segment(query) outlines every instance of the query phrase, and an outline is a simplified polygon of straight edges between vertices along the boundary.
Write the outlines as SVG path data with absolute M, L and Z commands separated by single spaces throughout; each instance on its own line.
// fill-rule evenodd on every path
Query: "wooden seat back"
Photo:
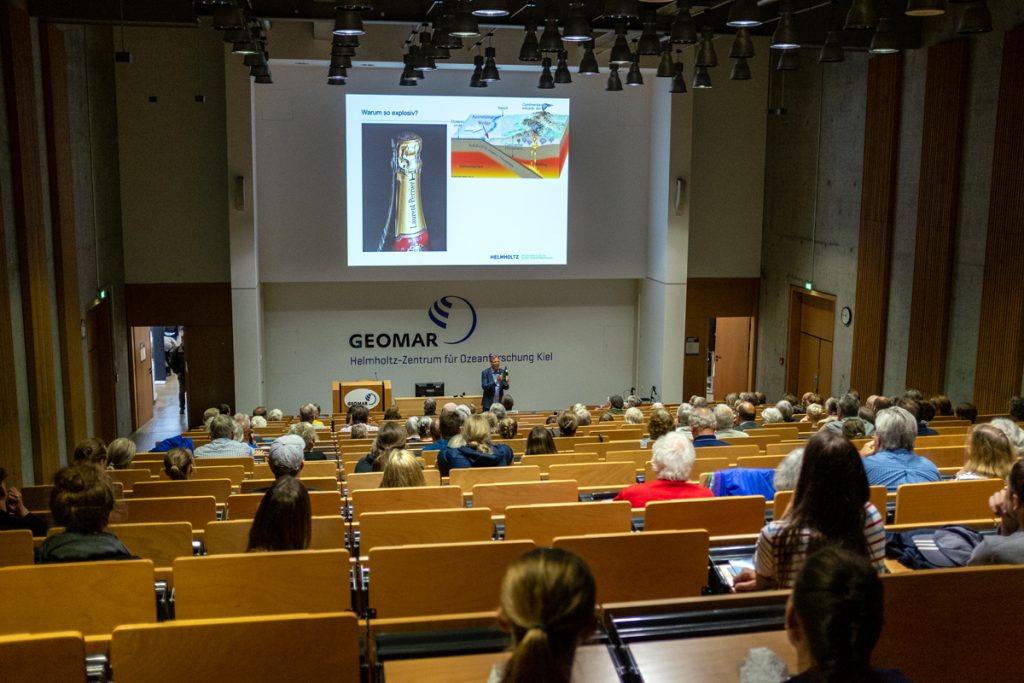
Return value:
M 315 489 L 321 491 L 328 491 L 337 490 L 338 482 L 336 478 L 332 476 L 326 477 L 309 477 L 303 476 L 299 479 L 307 489 Z M 272 487 L 276 479 L 248 479 L 240 483 L 239 491 L 243 494 L 255 492 L 260 489 L 266 489 Z
M 611 461 L 595 463 L 552 465 L 549 469 L 549 478 L 557 480 L 575 480 L 580 488 L 604 486 L 617 487 L 624 487 L 636 483 L 636 476 L 637 464 L 632 460 L 626 461 Z M 611 457 L 618 457 L 619 453 L 612 453 Z M 644 463 L 640 463 L 641 470 Z M 649 452 L 644 453 L 649 456 Z
M 152 498 L 198 496 L 212 496 L 218 504 L 225 504 L 231 494 L 231 481 L 227 479 L 193 479 L 178 481 L 156 481 L 140 482 L 135 485 L 132 492 L 132 498 Z
M 740 457 L 757 456 L 763 454 L 756 444 L 752 444 L 737 443 L 736 445 L 722 446 L 702 446 L 696 449 L 696 454 L 698 459 L 715 458 L 723 457 L 727 458 L 730 464 L 735 463 Z M 736 439 L 737 442 L 742 442 L 742 439 Z
M 20 633 L 41 633 L 71 629 L 79 631 L 85 636 L 107 636 L 117 625 L 132 623 L 153 623 L 156 619 L 153 563 L 148 560 L 125 560 L 9 567 L 0 569 L 0 580 L 7 608 L 18 615 L 17 619 L 0 620 L 0 635 Z
M 449 474 L 449 482 L 451 486 L 457 486 L 466 494 L 472 494 L 473 486 L 481 484 L 540 481 L 541 472 L 539 466 L 520 465 L 504 467 L 485 467 L 452 469 Z
M 525 455 L 521 459 L 520 466 L 535 466 L 539 467 L 542 474 L 548 474 L 550 466 L 556 464 L 567 464 L 594 463 L 599 461 L 599 455 L 595 452 L 572 452 L 570 453 Z
M 898 669 L 909 681 L 991 681 L 1015 679 L 1007 658 L 993 654 L 1015 652 L 1019 642 L 1017 631 L 1024 587 L 1024 566 L 1002 566 L 916 571 L 882 576 L 884 591 L 884 625 L 872 658 L 873 666 Z M 989 653 L 985 656 L 946 656 L 958 652 Z M 921 630 L 921 624 L 928 624 L 926 632 Z
M 921 448 L 915 448 L 914 453 L 930 460 L 938 467 L 961 467 L 965 464 L 968 453 L 967 447 L 963 445 L 954 445 L 950 446 L 937 446 Z
M 807 444 L 803 441 L 782 441 L 782 442 L 770 444 L 766 444 L 765 455 L 774 455 L 787 456 L 793 449 L 802 448 Z
M 211 681 L 334 681 L 341 683 L 360 683 L 360 650 L 358 621 L 352 613 L 336 613 L 322 614 L 290 614 L 267 617 L 179 620 L 144 626 L 124 626 L 115 630 L 111 646 L 111 666 L 120 680 L 153 683 L 177 683 L 184 680 Z M 272 645 L 287 643 L 287 657 Z
M 488 508 L 496 515 L 503 514 L 509 505 L 577 502 L 579 498 L 578 484 L 574 481 L 566 481 L 550 480 L 539 482 L 492 484 L 483 484 L 475 486 L 473 492 L 473 505 Z
M 350 492 L 353 510 L 353 519 L 358 521 L 360 515 L 366 512 L 378 512 L 408 510 L 439 509 L 462 507 L 462 490 L 454 486 L 439 486 L 437 487 L 419 487 L 361 490 Z
M 559 537 L 554 539 L 553 546 L 573 551 L 587 562 L 596 580 L 598 603 L 606 603 L 696 597 L 707 583 L 709 539 L 707 532 L 700 530 L 689 530 Z
M 474 507 L 433 510 L 420 510 L 393 512 L 369 512 L 361 514 L 359 522 L 360 540 L 359 547 L 361 556 L 366 556 L 373 548 L 387 546 L 412 545 L 485 541 L 493 539 L 494 527 L 491 518 L 491 512 L 488 508 Z
M 411 617 L 439 614 L 493 611 L 498 603 L 502 578 L 509 563 L 535 546 L 530 541 L 505 541 L 390 547 L 377 547 L 369 552 L 370 573 L 368 603 L 379 618 Z M 472 582 L 471 588 L 467 588 L 467 580 Z
M 383 472 L 371 472 L 367 473 L 348 474 L 345 478 L 344 486 L 350 493 L 356 490 L 375 489 L 380 488 L 383 477 Z M 423 472 L 426 486 L 434 487 L 441 486 L 441 479 L 440 472 L 435 469 L 428 469 Z
M 125 524 L 163 522 L 188 522 L 194 530 L 203 530 L 209 522 L 216 520 L 216 499 L 212 496 L 191 496 L 187 497 L 170 497 L 148 498 L 132 497 L 119 502 L 111 518 L 112 523 Z
M 772 502 L 773 519 L 780 519 L 785 512 L 792 500 L 794 493 L 793 491 L 776 491 L 774 499 Z M 888 492 L 885 486 L 871 486 L 869 497 L 870 501 L 880 513 L 884 520 L 886 513 L 888 498 Z
M 227 519 L 253 519 L 264 496 L 264 493 L 233 494 L 228 498 Z M 339 516 L 341 511 L 341 497 L 339 491 L 309 491 L 312 516 Z
M 136 469 L 107 470 L 108 473 L 112 480 L 119 482 L 123 485 L 126 492 L 132 491 L 135 483 L 142 481 L 148 481 L 152 478 L 152 474 L 148 468 L 142 468 Z
M 252 474 L 255 463 L 252 457 L 244 456 L 235 456 L 233 457 L 199 457 L 194 460 L 194 466 L 201 467 L 241 465 L 247 474 Z
M 775 433 L 771 430 L 760 429 L 749 433 L 747 437 L 727 437 L 722 440 L 733 445 L 756 445 L 762 453 L 768 444 L 781 442 L 784 437 L 788 439 L 797 437 L 794 433 L 791 438 L 789 432 Z
M 193 556 L 192 527 L 188 522 L 158 522 L 153 523 L 119 524 L 110 525 L 108 530 L 117 537 L 136 557 L 151 560 L 156 568 L 170 568 L 177 557 Z
M 952 446 L 965 446 L 968 437 L 964 434 L 954 434 L 950 435 L 936 435 L 920 436 L 915 439 L 913 451 L 916 453 L 918 449 L 935 447 Z
M 177 619 L 196 619 L 238 617 L 275 614 L 339 612 L 351 610 L 348 551 L 335 549 L 217 555 L 202 557 L 177 558 L 173 565 L 175 588 L 175 610 Z
M 765 499 L 761 496 L 734 496 L 728 497 L 677 500 L 669 501 L 653 501 L 646 505 L 644 531 L 703 529 L 713 536 L 744 534 L 751 534 L 759 532 L 765 522 Z
M 53 489 L 53 485 L 36 485 L 32 486 L 25 486 L 20 489 L 22 497 L 22 501 L 26 508 L 34 512 L 48 512 L 50 508 L 50 496 Z
M 632 509 L 627 501 L 608 502 L 566 503 L 534 505 L 512 505 L 505 509 L 505 540 L 530 540 L 539 546 L 550 545 L 555 537 L 571 535 L 626 533 L 632 530 Z
M 332 477 L 337 478 L 339 473 L 338 462 L 333 460 L 326 460 L 322 461 L 305 461 L 299 477 L 303 479 L 309 477 Z M 271 470 L 269 464 L 265 463 L 255 463 L 251 479 L 273 479 L 274 475 Z
M 902 485 L 897 488 L 896 499 L 895 524 L 920 523 L 924 524 L 943 523 L 989 518 L 993 516 L 988 503 L 989 496 L 1004 487 L 1004 481 L 997 479 L 950 481 Z
M 784 440 L 794 440 L 799 438 L 800 431 L 795 423 L 770 423 L 772 424 L 762 425 L 761 429 L 756 431 L 756 435 L 778 435 Z
M 736 463 L 737 467 L 768 469 L 775 469 L 782 460 L 784 459 L 785 455 L 760 455 L 756 456 L 746 456 L 738 458 Z
M 237 519 L 212 522 L 208 525 L 203 540 L 208 555 L 233 554 L 247 552 L 249 535 L 253 519 Z M 325 517 L 313 516 L 311 522 L 311 537 L 309 549 L 321 550 L 345 548 L 346 532 L 346 524 L 344 519 L 337 515 Z
M 18 530 L 0 531 L 0 567 L 31 565 L 34 561 L 34 546 L 32 532 L 23 528 Z
M 10 636 L 0 636 L 0 660 L 3 664 L 3 683 L 85 683 L 87 679 L 85 665 L 85 644 L 82 634 L 76 631 L 63 631 L 38 635 L 21 634 Z
M 239 486 L 246 475 L 245 468 L 241 465 L 224 465 L 216 466 L 196 465 L 193 469 L 189 480 L 226 479 L 230 480 L 232 486 Z M 196 462 L 202 463 L 202 460 Z

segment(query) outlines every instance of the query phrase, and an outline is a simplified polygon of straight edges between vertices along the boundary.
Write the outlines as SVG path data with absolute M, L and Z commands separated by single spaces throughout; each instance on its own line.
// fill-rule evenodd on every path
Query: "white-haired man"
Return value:
M 714 413 L 707 406 L 700 406 L 693 409 L 689 417 L 689 424 L 693 439 L 693 447 L 720 446 L 732 445 L 715 437 L 717 422 Z
M 641 508 L 651 501 L 709 497 L 713 495 L 710 490 L 700 485 L 688 482 L 696 456 L 693 446 L 684 434 L 676 432 L 670 432 L 657 439 L 652 448 L 651 464 L 656 476 L 656 480 L 630 486 L 624 489 L 616 496 L 614 500 L 628 500 L 633 508 Z
M 194 454 L 195 458 L 212 457 L 231 457 L 242 456 L 253 457 L 253 448 L 240 440 L 241 435 L 236 422 L 228 415 L 217 415 L 211 419 L 208 427 L 211 438 L 211 442 L 195 449 Z M 235 437 L 238 431 L 238 438 Z
M 876 417 L 876 430 L 873 441 L 868 444 L 867 450 L 872 452 L 863 461 L 869 484 L 886 486 L 889 491 L 895 491 L 898 486 L 909 483 L 936 482 L 942 480 L 937 466 L 931 461 L 912 452 L 917 434 L 918 426 L 916 418 L 904 408 L 894 407 L 880 411 Z
M 736 415 L 732 408 L 723 403 L 715 406 L 713 412 L 716 419 L 716 431 L 715 435 L 717 439 L 732 438 L 742 438 L 750 436 L 742 431 L 736 428 Z
M 692 435 L 689 424 L 689 417 L 694 407 L 690 403 L 684 402 L 679 405 L 676 412 L 676 432 L 683 434 L 688 439 L 692 440 Z

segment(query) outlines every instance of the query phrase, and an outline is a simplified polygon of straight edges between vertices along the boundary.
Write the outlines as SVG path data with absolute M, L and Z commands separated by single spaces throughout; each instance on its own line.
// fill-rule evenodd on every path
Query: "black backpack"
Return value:
M 974 549 L 984 538 L 981 533 L 961 525 L 948 525 L 938 528 L 924 528 L 911 531 L 886 533 L 886 558 L 897 559 L 901 564 L 914 569 L 948 568 L 965 566 Z

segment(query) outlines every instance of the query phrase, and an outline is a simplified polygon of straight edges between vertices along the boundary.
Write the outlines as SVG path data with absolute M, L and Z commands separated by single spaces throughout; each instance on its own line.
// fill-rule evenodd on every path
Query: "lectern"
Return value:
M 333 412 L 347 414 L 352 405 L 364 405 L 371 411 L 383 411 L 392 404 L 392 389 L 390 380 L 356 380 L 354 381 L 336 381 L 332 383 L 332 394 Z

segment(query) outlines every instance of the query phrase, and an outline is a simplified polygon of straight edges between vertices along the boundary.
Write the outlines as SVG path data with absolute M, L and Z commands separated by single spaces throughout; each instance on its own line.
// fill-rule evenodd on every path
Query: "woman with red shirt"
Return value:
M 655 480 L 627 487 L 616 496 L 614 500 L 628 500 L 634 508 L 641 508 L 651 501 L 712 497 L 712 492 L 704 487 L 687 481 L 691 472 L 696 456 L 692 443 L 681 433 L 672 431 L 657 439 L 652 448 L 652 467 L 657 476 Z

